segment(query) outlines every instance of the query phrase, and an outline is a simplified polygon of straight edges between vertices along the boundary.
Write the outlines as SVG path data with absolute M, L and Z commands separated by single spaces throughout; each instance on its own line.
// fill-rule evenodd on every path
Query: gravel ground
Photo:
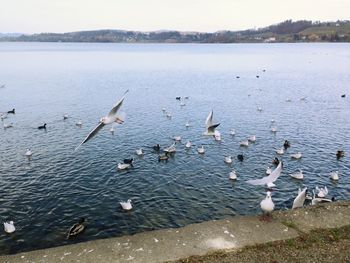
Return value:
M 341 228 L 311 231 L 309 234 L 303 234 L 298 238 L 282 241 L 273 242 L 261 245 L 247 247 L 242 250 L 219 252 L 202 256 L 195 256 L 177 261 L 173 261 L 172 263 L 228 263 L 236 262 L 243 263 L 249 262 L 270 263 L 315 263 L 327 262 L 338 263 L 350 263 L 350 225 Z

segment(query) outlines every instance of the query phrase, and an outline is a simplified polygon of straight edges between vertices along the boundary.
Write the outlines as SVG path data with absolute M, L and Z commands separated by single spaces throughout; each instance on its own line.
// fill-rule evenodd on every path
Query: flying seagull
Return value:
M 104 126 L 115 122 L 121 124 L 124 122 L 124 117 L 121 117 L 123 116 L 117 114 L 124 100 L 126 93 L 130 90 L 127 90 L 124 94 L 122 98 L 116 103 L 108 114 L 107 116 L 101 118 L 98 125 L 91 131 L 88 135 L 75 149 L 76 150 L 83 144 L 85 143 L 95 136 Z
M 213 109 L 209 114 L 206 120 L 206 133 L 205 131 L 204 135 L 215 135 L 215 128 L 219 126 L 220 124 L 221 123 L 213 124 Z
M 282 162 L 280 162 L 276 169 L 272 171 L 270 175 L 262 178 L 261 179 L 251 180 L 245 181 L 248 183 L 254 185 L 264 185 L 266 184 L 268 188 L 274 187 L 275 186 L 274 183 L 280 175 L 282 170 Z

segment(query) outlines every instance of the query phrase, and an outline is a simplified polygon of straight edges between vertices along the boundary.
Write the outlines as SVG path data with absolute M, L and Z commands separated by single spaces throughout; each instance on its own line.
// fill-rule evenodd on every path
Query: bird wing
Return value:
M 273 170 L 269 176 L 264 177 L 260 179 L 250 180 L 249 180 L 245 182 L 254 185 L 262 185 L 270 183 L 272 183 L 277 180 L 277 179 L 280 175 L 282 170 L 282 162 L 280 162 L 276 169 L 274 171 Z
M 208 133 L 214 133 L 215 132 L 215 128 L 219 126 L 221 124 L 219 123 L 217 124 L 215 124 L 208 127 L 207 130 Z
M 211 125 L 212 127 L 213 113 L 213 109 L 209 114 L 206 120 L 206 126 L 208 129 Z
M 88 134 L 88 136 L 74 149 L 76 150 L 83 144 L 90 140 L 93 137 L 106 125 L 101 122 Z
M 115 116 L 115 115 L 119 109 L 121 107 L 124 100 L 125 96 L 128 92 L 130 90 L 127 90 L 124 94 L 122 98 L 116 103 L 108 114 L 108 117 L 112 117 Z
M 294 199 L 292 209 L 300 207 L 302 207 L 304 203 L 306 196 L 306 192 L 307 188 L 305 188 L 301 191 L 299 191 L 298 196 Z

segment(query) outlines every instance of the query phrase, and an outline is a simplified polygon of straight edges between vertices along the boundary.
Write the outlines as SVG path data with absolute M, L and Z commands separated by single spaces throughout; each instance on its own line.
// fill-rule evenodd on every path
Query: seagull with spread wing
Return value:
M 245 181 L 248 183 L 254 185 L 264 185 L 266 184 L 268 188 L 271 188 L 275 186 L 274 182 L 275 182 L 280 175 L 282 171 L 282 162 L 280 162 L 276 169 L 272 171 L 270 175 L 262 178 L 260 179 L 251 180 Z
M 215 135 L 215 128 L 217 128 L 220 124 L 221 123 L 213 124 L 213 109 L 209 114 L 206 120 L 206 133 L 205 131 L 204 135 Z
M 118 111 L 121 107 L 123 103 L 125 96 L 128 91 L 128 89 L 124 94 L 122 98 L 116 103 L 108 114 L 107 116 L 101 118 L 98 125 L 91 131 L 88 135 L 75 149 L 76 150 L 83 144 L 85 143 L 95 136 L 104 126 L 115 122 L 121 124 L 124 122 L 124 116 L 120 114 L 118 114 Z

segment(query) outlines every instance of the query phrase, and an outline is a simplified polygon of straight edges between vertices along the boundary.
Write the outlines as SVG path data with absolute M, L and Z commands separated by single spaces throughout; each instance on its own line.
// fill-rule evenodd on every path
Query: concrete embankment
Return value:
M 343 201 L 286 211 L 277 211 L 273 213 L 273 218 L 271 222 L 260 221 L 259 216 L 237 216 L 221 220 L 212 221 L 189 225 L 178 229 L 167 229 L 141 233 L 133 235 L 93 241 L 71 245 L 52 248 L 5 256 L 0 256 L 0 262 L 143 262 L 141 263 L 170 261 L 197 255 L 203 255 L 220 250 L 233 250 L 242 248 L 249 245 L 262 244 L 268 242 L 296 238 L 302 233 L 321 228 L 335 228 L 350 224 L 350 201 Z

